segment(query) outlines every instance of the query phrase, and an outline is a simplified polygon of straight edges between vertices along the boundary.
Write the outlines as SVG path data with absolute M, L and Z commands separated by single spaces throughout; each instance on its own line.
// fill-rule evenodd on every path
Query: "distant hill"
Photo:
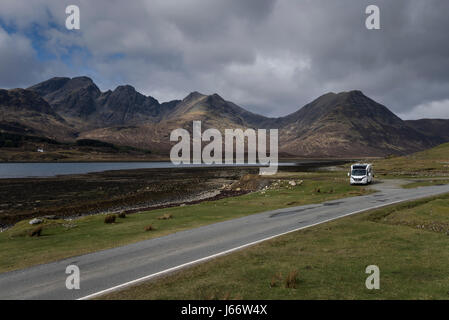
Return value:
M 41 136 L 61 140 L 69 140 L 75 138 L 75 132 L 60 115 L 58 115 L 48 103 L 36 93 L 30 90 L 20 89 L 4 90 L 0 89 L 0 131 Z
M 418 120 L 407 120 L 405 121 L 409 126 L 418 131 L 426 135 L 433 136 L 437 136 L 442 137 L 445 141 L 449 141 L 449 119 L 422 119 Z
M 148 147 L 166 151 L 171 146 L 167 143 L 170 130 L 181 127 L 191 130 L 192 120 L 201 120 L 204 129 L 212 127 L 222 130 L 226 128 L 279 128 L 279 151 L 294 155 L 322 157 L 337 156 L 382 156 L 392 154 L 407 154 L 428 148 L 449 140 L 444 137 L 415 130 L 385 107 L 372 100 L 359 91 L 336 93 L 327 93 L 289 116 L 278 118 L 269 118 L 251 113 L 215 94 L 208 96 L 195 92 L 190 94 L 173 108 L 172 112 L 163 117 L 160 122 L 128 127 L 103 128 L 83 133 L 83 137 L 108 141 L 118 144 L 133 144 L 141 148 Z
M 90 78 L 84 77 L 71 78 L 53 78 L 33 86 L 27 89 L 37 93 L 50 104 L 51 104 L 55 111 L 66 117 L 79 117 L 85 119 L 90 115 L 95 112 L 95 99 L 101 95 L 100 91 Z
M 300 154 L 321 156 L 342 155 L 380 156 L 390 154 L 405 154 L 425 149 L 443 142 L 445 138 L 434 135 L 427 135 L 412 128 L 387 108 L 364 95 L 361 91 L 355 91 L 325 94 L 294 113 L 277 120 L 281 131 L 280 145 L 286 150 L 294 150 Z
M 269 119 L 249 112 L 231 102 L 226 101 L 217 94 L 210 95 L 206 95 L 196 92 L 192 92 L 182 100 L 177 102 L 170 106 L 162 105 L 158 120 L 154 119 L 142 122 L 136 125 L 125 125 L 100 128 L 83 132 L 80 136 L 84 138 L 108 141 L 115 144 L 130 145 L 140 148 L 147 148 L 164 152 L 168 151 L 172 144 L 169 140 L 169 136 L 171 131 L 177 128 L 184 128 L 191 131 L 194 119 L 202 121 L 202 129 L 215 128 L 222 130 L 229 128 L 240 128 L 244 129 L 254 127 L 258 127 L 258 124 Z
M 407 154 L 432 147 L 449 140 L 448 120 L 428 119 L 413 121 L 403 121 L 384 106 L 367 97 L 360 91 L 353 91 L 337 93 L 327 93 L 288 116 L 277 118 L 270 118 L 250 112 L 216 94 L 209 95 L 193 92 L 183 99 L 162 103 L 152 97 L 143 95 L 130 86 L 120 86 L 112 91 L 101 92 L 92 80 L 86 77 L 53 78 L 26 89 L 17 89 L 21 98 L 16 98 L 15 103 L 9 103 L 7 97 L 17 95 L 14 90 L 2 90 L 0 97 L 0 106 L 4 114 L 0 129 L 4 131 L 13 131 L 20 127 L 22 131 L 31 130 L 31 133 L 59 139 L 92 139 L 111 143 L 164 152 L 168 152 L 171 146 L 169 135 L 172 130 L 178 128 L 191 129 L 193 120 L 202 120 L 203 129 L 216 128 L 222 131 L 226 128 L 252 128 L 279 129 L 279 150 L 284 153 L 299 156 L 332 157 L 382 156 L 392 154 Z
M 161 104 L 154 98 L 145 96 L 139 93 L 131 86 L 119 86 L 113 91 L 101 92 L 91 79 L 87 77 L 78 77 L 74 78 L 53 78 L 33 86 L 27 89 L 37 93 L 49 103 L 67 122 L 72 124 L 81 131 L 88 129 L 99 128 L 118 125 L 127 125 L 146 122 L 147 121 L 156 122 L 175 104 L 172 102 Z
M 392 176 L 399 176 L 404 175 L 420 177 L 427 177 L 428 179 L 435 177 L 447 176 L 449 169 L 449 162 L 448 158 L 449 152 L 449 143 L 443 143 L 441 145 L 415 153 L 403 156 L 385 158 L 374 161 L 375 174 L 379 176 L 385 175 Z M 428 180 L 427 182 L 432 182 L 432 180 Z

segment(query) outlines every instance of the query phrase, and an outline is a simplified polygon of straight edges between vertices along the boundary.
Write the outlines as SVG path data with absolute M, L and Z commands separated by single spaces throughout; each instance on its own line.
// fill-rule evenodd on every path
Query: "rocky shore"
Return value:
M 253 190 L 232 187 L 242 176 L 258 173 L 258 168 L 177 168 L 175 169 L 148 169 L 112 171 L 79 175 L 71 175 L 47 178 L 2 179 L 0 186 L 0 227 L 5 228 L 21 220 L 47 216 L 53 216 L 57 218 L 72 218 L 87 215 L 125 211 L 129 213 L 192 203 L 242 194 Z
M 196 203 L 207 200 L 212 200 L 244 194 L 266 188 L 272 182 L 271 178 L 258 175 L 259 167 L 202 167 L 200 168 L 140 169 L 132 170 L 118 170 L 76 175 L 68 175 L 46 178 L 1 179 L 0 188 L 0 229 L 4 229 L 22 220 L 48 216 L 55 218 L 74 218 L 87 215 L 124 212 L 128 213 Z M 331 165 L 336 163 L 317 162 L 279 168 L 280 171 L 301 171 L 314 170 L 318 167 Z

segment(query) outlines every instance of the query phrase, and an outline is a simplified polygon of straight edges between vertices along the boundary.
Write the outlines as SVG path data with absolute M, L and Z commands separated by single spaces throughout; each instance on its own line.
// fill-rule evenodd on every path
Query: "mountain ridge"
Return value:
M 67 140 L 74 139 L 76 135 L 74 130 L 70 127 L 62 117 L 58 115 L 48 103 L 36 93 L 29 90 L 17 88 L 9 90 L 0 89 L 0 131 L 6 131 L 15 133 L 39 135 L 63 141 Z
M 47 103 L 46 113 L 54 112 L 55 119 L 60 118 L 61 127 L 67 127 L 67 140 L 75 135 L 80 139 L 94 139 L 116 144 L 167 152 L 173 143 L 169 142 L 169 134 L 173 129 L 180 128 L 191 130 L 193 120 L 201 120 L 203 129 L 216 128 L 222 131 L 227 128 L 279 129 L 279 151 L 300 156 L 380 156 L 390 154 L 405 154 L 425 149 L 449 140 L 449 134 L 443 135 L 435 131 L 429 131 L 428 121 L 408 122 L 401 119 L 383 105 L 366 96 L 359 90 L 346 91 L 338 93 L 328 92 L 290 114 L 282 117 L 272 118 L 250 112 L 234 103 L 226 100 L 216 93 L 208 95 L 193 91 L 181 100 L 175 100 L 161 103 L 153 97 L 143 95 L 130 85 L 121 85 L 112 90 L 101 92 L 92 79 L 85 77 L 68 78 L 64 77 L 55 77 L 22 90 L 24 95 L 36 94 Z M 440 128 L 446 128 L 446 120 L 437 121 Z

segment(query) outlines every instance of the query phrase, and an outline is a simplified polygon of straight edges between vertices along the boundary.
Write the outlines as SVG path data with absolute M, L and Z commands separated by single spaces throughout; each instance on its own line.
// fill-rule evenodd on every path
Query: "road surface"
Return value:
M 0 274 L 0 299 L 89 299 L 181 268 L 213 258 L 283 234 L 370 209 L 400 202 L 449 192 L 449 185 L 444 185 L 406 189 L 400 188 L 394 180 L 373 185 L 379 192 L 368 195 L 342 199 L 321 203 L 275 210 L 218 223 L 128 245 L 71 258 L 52 263 Z M 67 265 L 77 265 L 81 271 L 80 290 L 68 290 L 65 285 L 67 274 L 65 273 Z

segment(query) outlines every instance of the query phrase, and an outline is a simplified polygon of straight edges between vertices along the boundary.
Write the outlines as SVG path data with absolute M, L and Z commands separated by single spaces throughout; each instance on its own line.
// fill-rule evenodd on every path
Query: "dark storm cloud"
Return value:
M 229 1 L 197 0 L 173 1 L 162 0 L 142 1 L 61 1 L 37 0 L 32 2 L 4 0 L 0 13 L 0 22 L 14 24 L 17 30 L 14 34 L 0 33 L 0 59 L 7 62 L 1 70 L 0 81 L 5 88 L 29 81 L 28 85 L 36 81 L 36 77 L 27 75 L 70 75 L 89 72 L 104 91 L 125 82 L 135 86 L 138 90 L 162 100 L 180 98 L 195 90 L 207 93 L 217 92 L 227 99 L 261 114 L 276 116 L 290 113 L 323 93 L 359 89 L 405 118 L 428 117 L 449 117 L 449 44 L 447 40 L 449 2 L 445 0 L 369 0 L 233 0 Z M 81 31 L 67 32 L 52 25 L 64 25 L 64 9 L 67 4 L 78 4 L 81 10 Z M 365 7 L 370 4 L 377 4 L 381 11 L 381 30 L 375 31 L 365 29 Z M 48 40 L 42 50 L 33 48 L 27 32 L 34 23 L 43 27 L 42 36 Z M 57 58 L 44 61 L 36 61 L 36 56 L 45 48 Z M 86 51 L 82 58 L 74 56 L 73 45 Z M 7 43 L 14 43 L 16 57 L 7 54 Z M 62 59 L 68 52 L 72 54 L 69 67 Z

